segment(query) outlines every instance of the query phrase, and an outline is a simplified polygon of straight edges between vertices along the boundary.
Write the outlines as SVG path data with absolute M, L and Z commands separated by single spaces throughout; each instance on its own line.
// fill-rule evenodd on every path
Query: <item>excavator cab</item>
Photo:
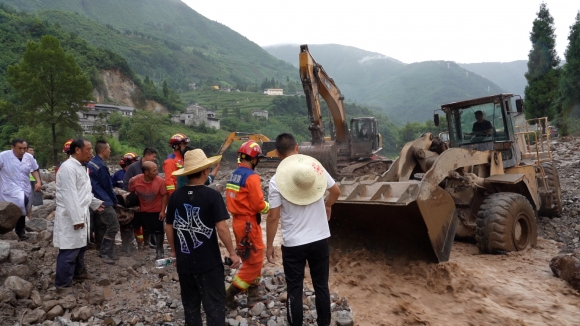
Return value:
M 375 153 L 379 151 L 382 147 L 379 130 L 378 129 L 378 123 L 376 119 L 372 117 L 364 117 L 362 118 L 353 118 L 350 122 L 350 132 L 352 136 L 352 153 L 354 153 L 354 157 L 363 157 L 367 158 L 372 156 Z

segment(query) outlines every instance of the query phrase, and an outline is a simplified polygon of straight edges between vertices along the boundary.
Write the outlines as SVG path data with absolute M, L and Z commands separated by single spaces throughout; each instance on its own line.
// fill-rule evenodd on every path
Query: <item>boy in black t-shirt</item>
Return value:
M 231 268 L 238 268 L 241 261 L 235 252 L 230 232 L 225 220 L 230 218 L 220 193 L 210 188 L 203 186 L 210 172 L 210 167 L 220 160 L 221 156 L 212 157 L 208 159 L 200 148 L 186 153 L 183 168 L 172 173 L 175 176 L 187 176 L 189 181 L 187 186 L 177 189 L 171 196 L 168 203 L 165 229 L 168 241 L 171 247 L 171 257 L 176 258 L 177 269 L 184 308 L 186 326 L 202 325 L 201 312 L 201 303 L 203 303 L 207 318 L 207 325 L 223 325 L 225 320 L 225 300 L 224 269 L 217 239 L 218 235 L 225 246 L 233 263 Z

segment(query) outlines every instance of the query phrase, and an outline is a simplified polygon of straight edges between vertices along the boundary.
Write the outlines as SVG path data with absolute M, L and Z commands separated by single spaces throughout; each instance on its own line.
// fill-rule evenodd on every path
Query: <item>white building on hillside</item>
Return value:
M 266 89 L 264 92 L 264 94 L 271 96 L 276 95 L 283 95 L 283 89 Z
M 200 106 L 196 103 L 187 107 L 183 113 L 172 115 L 171 120 L 174 122 L 189 125 L 199 126 L 203 123 L 208 127 L 212 127 L 216 129 L 220 129 L 220 119 L 216 118 L 216 113 Z

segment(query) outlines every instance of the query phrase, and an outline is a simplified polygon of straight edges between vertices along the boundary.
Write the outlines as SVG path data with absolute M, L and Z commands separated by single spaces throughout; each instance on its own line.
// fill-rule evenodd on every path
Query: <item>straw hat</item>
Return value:
M 295 154 L 284 159 L 279 165 L 276 171 L 276 183 L 281 194 L 287 201 L 297 205 L 308 205 L 317 201 L 323 196 L 327 188 L 327 177 L 324 168 L 320 162 L 314 158 L 303 154 Z
M 183 168 L 173 172 L 172 175 L 175 176 L 183 176 L 192 174 L 203 170 L 216 164 L 223 157 L 220 155 L 207 158 L 203 150 L 199 149 L 195 149 L 189 151 L 185 153 L 184 162 Z

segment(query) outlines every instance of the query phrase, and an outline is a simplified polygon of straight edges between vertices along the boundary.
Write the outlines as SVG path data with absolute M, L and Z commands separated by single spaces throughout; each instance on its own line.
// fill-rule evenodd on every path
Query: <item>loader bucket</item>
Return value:
M 443 262 L 449 259 L 451 249 L 457 225 L 457 220 L 454 216 L 455 206 L 453 199 L 445 190 L 437 186 L 435 190 L 430 190 L 430 195 L 422 200 L 420 195 L 422 183 L 417 181 L 399 182 L 345 182 L 339 185 L 341 189 L 341 196 L 337 202 L 332 208 L 332 216 L 329 222 L 331 234 L 329 243 L 332 249 L 347 251 L 363 248 L 373 251 L 385 252 L 388 256 L 402 257 L 413 260 L 426 260 L 436 262 Z

